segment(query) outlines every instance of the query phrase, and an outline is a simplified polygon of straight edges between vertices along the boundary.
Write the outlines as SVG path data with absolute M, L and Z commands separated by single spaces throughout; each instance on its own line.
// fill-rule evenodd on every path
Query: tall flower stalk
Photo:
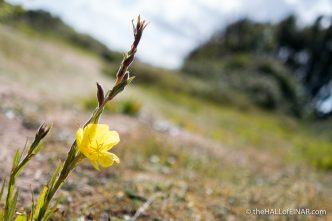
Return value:
M 38 130 L 32 143 L 25 154 L 25 147 L 21 154 L 19 150 L 17 150 L 14 158 L 9 180 L 7 187 L 7 195 L 5 199 L 4 208 L 2 212 L 0 210 L 0 219 L 6 220 L 12 220 L 15 212 L 18 195 L 18 190 L 15 190 L 16 177 L 20 174 L 29 161 L 42 149 L 43 145 L 41 142 L 46 135 L 47 135 L 51 128 L 51 126 L 43 123 Z M 1 188 L 0 197 L 0 201 L 2 197 L 5 184 L 5 180 Z M 23 157 L 24 152 L 25 156 Z
M 53 175 L 49 181 L 44 187 L 35 206 L 33 201 L 33 203 L 30 215 L 20 215 L 15 219 L 23 220 L 40 221 L 44 221 L 49 219 L 55 211 L 61 196 L 51 208 L 50 203 L 59 189 L 76 166 L 87 157 L 96 169 L 99 169 L 98 164 L 105 167 L 112 165 L 112 163 L 121 161 L 113 154 L 107 151 L 120 140 L 119 139 L 116 131 L 108 131 L 108 126 L 104 125 L 98 124 L 100 116 L 103 112 L 105 105 L 109 102 L 127 86 L 135 78 L 130 76 L 129 68 L 133 61 L 143 32 L 148 23 L 138 17 L 136 24 L 133 22 L 134 40 L 130 49 L 124 56 L 116 75 L 115 82 L 113 88 L 109 90 L 105 93 L 101 85 L 97 83 L 97 95 L 98 105 L 88 121 L 78 130 L 76 135 L 77 139 L 73 142 L 63 163 L 59 163 Z M 15 178 L 27 163 L 41 148 L 39 144 L 49 131 L 50 127 L 43 125 L 37 133 L 36 138 L 30 148 L 26 157 L 21 162 L 18 151 L 15 157 L 12 171 L 10 177 L 5 205 L 2 213 L 0 210 L 0 221 L 12 220 L 15 210 L 18 191 L 14 192 Z M 3 187 L 0 195 L 1 196 L 3 192 Z

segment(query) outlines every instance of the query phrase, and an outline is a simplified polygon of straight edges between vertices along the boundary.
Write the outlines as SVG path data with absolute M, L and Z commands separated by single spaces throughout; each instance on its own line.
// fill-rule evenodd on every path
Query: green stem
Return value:
M 61 185 L 66 179 L 70 173 L 81 160 L 85 157 L 80 153 L 77 154 L 76 149 L 76 140 L 71 146 L 71 147 L 67 155 L 64 165 L 61 170 L 59 177 L 57 179 L 56 183 L 47 191 L 46 198 L 43 205 L 40 210 L 37 219 L 37 221 L 42 221 L 42 220 L 46 213 L 50 203 L 55 194 L 60 187 Z M 105 101 L 100 107 L 98 107 L 91 117 L 86 123 L 84 127 L 90 123 L 92 122 L 97 123 L 106 103 Z
M 11 169 L 10 177 L 7 190 L 6 202 L 5 203 L 4 216 L 5 220 L 8 220 L 9 219 L 8 214 L 9 216 L 9 208 L 11 200 L 12 200 L 13 192 L 15 184 L 16 177 L 18 173 L 29 161 L 34 155 L 33 152 L 34 148 L 37 147 L 40 141 L 40 140 L 35 139 L 34 141 L 29 148 L 32 151 L 29 151 L 23 160 L 15 167 L 13 165 L 12 171 Z
M 46 198 L 43 205 L 40 210 L 37 219 L 37 221 L 42 221 L 43 218 L 45 214 L 46 213 L 50 203 L 55 194 L 60 187 L 61 185 L 66 179 L 70 173 L 75 167 L 84 157 L 81 153 L 76 156 L 75 155 L 76 142 L 74 142 L 71 147 L 70 151 L 68 152 L 68 156 L 66 160 L 58 178 L 57 179 L 56 183 L 51 187 L 50 186 L 47 195 L 46 193 Z
M 15 174 L 13 172 L 15 171 L 12 171 L 10 175 L 9 183 L 8 184 L 6 200 L 4 212 L 4 220 L 8 220 L 9 210 L 9 205 L 12 197 L 13 191 L 12 192 L 13 188 L 11 187 L 15 185 Z

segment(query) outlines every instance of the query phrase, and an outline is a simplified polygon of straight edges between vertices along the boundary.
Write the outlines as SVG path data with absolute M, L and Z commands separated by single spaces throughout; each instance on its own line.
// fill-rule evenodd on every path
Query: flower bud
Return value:
M 128 80 L 130 76 L 130 72 L 128 71 L 127 70 L 124 76 L 123 75 L 122 82 L 123 82 Z
M 44 138 L 48 133 L 50 130 L 52 126 L 45 123 L 41 124 L 41 125 L 38 130 L 35 137 L 36 140 L 40 140 Z
M 104 91 L 101 85 L 97 82 L 96 85 L 97 83 L 97 96 L 99 108 L 103 103 L 104 101 Z

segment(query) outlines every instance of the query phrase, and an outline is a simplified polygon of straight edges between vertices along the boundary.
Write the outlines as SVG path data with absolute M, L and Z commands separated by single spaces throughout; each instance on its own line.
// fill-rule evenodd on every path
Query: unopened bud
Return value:
M 122 83 L 123 81 L 127 81 L 128 80 L 130 76 L 130 72 L 128 71 L 126 71 L 126 72 L 122 79 Z
M 101 85 L 97 82 L 96 85 L 97 83 L 97 96 L 99 108 L 103 103 L 104 101 L 104 91 Z
M 40 140 L 44 138 L 48 133 L 50 130 L 52 126 L 45 123 L 43 123 L 39 128 L 36 134 L 36 140 Z

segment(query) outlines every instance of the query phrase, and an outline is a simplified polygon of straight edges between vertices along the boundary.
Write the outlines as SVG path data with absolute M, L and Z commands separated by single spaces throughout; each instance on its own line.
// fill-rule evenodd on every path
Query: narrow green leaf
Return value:
M 35 205 L 34 194 L 32 188 L 31 190 L 31 208 L 30 212 L 29 221 L 30 221 L 34 220 L 34 215 Z
M 56 169 L 54 173 L 53 174 L 52 178 L 50 180 L 48 185 L 50 189 L 51 188 L 53 187 L 57 177 L 58 177 L 60 171 L 62 167 L 62 165 L 61 161 L 59 161 Z
M 60 195 L 53 207 L 53 209 L 56 209 L 58 205 L 62 199 L 63 195 L 63 193 L 61 194 Z
M 14 203 L 13 193 L 15 188 L 15 176 L 11 175 L 8 184 L 7 189 L 7 193 L 5 202 L 4 211 L 4 220 L 11 220 L 7 217 L 9 217 L 11 208 L 12 208 L 12 204 Z M 16 192 L 17 194 L 17 191 Z M 15 205 L 16 207 L 16 204 Z
M 16 172 L 16 176 L 19 176 L 21 172 L 22 172 L 26 165 L 27 165 L 28 161 L 27 161 L 23 163 L 18 171 Z
M 130 84 L 135 77 L 136 76 L 133 76 L 129 78 L 128 79 L 123 81 L 117 85 L 112 89 L 110 94 L 109 96 L 111 99 L 117 95 L 119 93 L 124 90 L 125 87 Z
M 24 214 L 20 214 L 16 217 L 15 221 L 27 221 L 27 216 L 24 212 Z
M 52 208 L 49 209 L 45 215 L 44 221 L 46 221 L 50 219 L 57 209 L 57 207 L 61 200 L 63 196 L 63 194 L 61 194 Z
M 4 221 L 4 213 L 3 209 L 0 208 L 0 221 Z
M 44 143 L 39 143 L 41 144 L 37 144 L 39 145 L 34 149 L 32 153 L 35 154 L 39 153 L 44 146 Z
M 1 202 L 4 190 L 6 181 L 6 179 L 4 179 L 0 192 L 0 202 Z
M 13 181 L 11 186 L 9 186 L 8 190 L 9 190 L 7 194 L 7 197 L 9 201 L 9 203 L 13 200 L 12 196 L 15 188 L 14 184 L 16 183 L 14 182 Z
M 35 217 L 38 217 L 40 210 L 44 204 L 45 197 L 48 191 L 48 187 L 46 186 L 44 186 L 44 187 L 41 194 L 40 195 L 38 200 L 36 206 L 34 213 Z
M 26 151 L 28 143 L 28 139 L 27 138 L 23 149 L 21 152 L 19 160 L 20 162 L 23 156 Z
M 42 139 L 38 139 L 35 137 L 34 141 L 33 141 L 28 150 L 28 155 L 32 154 L 35 149 L 39 144 L 41 140 Z
M 15 193 L 13 198 L 11 202 L 10 203 L 7 217 L 5 218 L 8 220 L 13 220 L 13 218 L 16 208 L 17 200 L 19 191 L 17 190 Z
M 20 156 L 20 152 L 19 149 L 18 149 L 15 154 L 13 162 L 13 168 L 17 167 L 17 166 L 19 163 Z

